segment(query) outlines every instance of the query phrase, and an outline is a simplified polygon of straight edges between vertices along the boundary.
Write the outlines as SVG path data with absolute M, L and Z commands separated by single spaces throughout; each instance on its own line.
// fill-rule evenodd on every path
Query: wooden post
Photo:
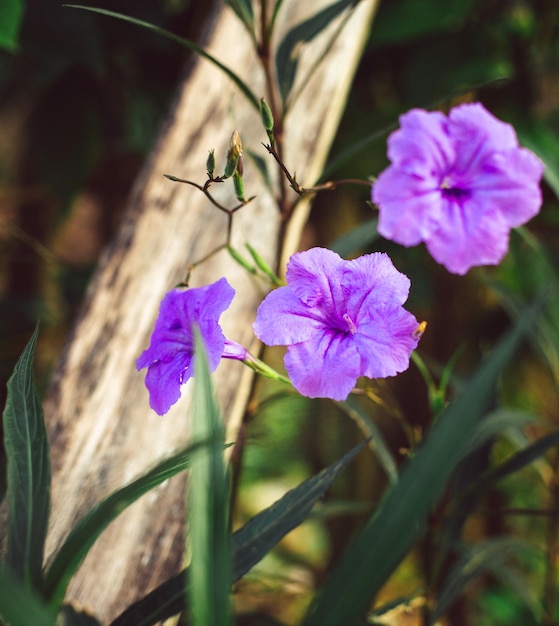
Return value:
M 103 257 L 87 295 L 82 312 L 55 373 L 44 407 L 51 441 L 53 472 L 53 500 L 47 554 L 53 552 L 79 518 L 95 503 L 162 458 L 187 445 L 189 437 L 190 387 L 186 384 L 182 399 L 162 419 L 149 409 L 143 374 L 135 370 L 135 360 L 146 347 L 163 294 L 184 278 L 188 266 L 225 240 L 226 216 L 211 205 L 199 190 L 165 179 L 163 173 L 204 183 L 207 152 L 213 148 L 221 170 L 232 130 L 237 128 L 243 140 L 246 190 L 258 198 L 238 212 L 234 221 L 234 243 L 240 251 L 248 240 L 272 265 L 277 264 L 279 222 L 274 200 L 247 154 L 252 150 L 273 164 L 260 143 L 267 140 L 256 111 L 227 77 L 206 60 L 196 59 L 179 92 L 162 134 L 132 194 L 120 232 Z M 177 477 L 148 494 L 118 518 L 97 542 L 71 584 L 68 596 L 89 608 L 105 623 L 135 600 L 180 569 L 183 553 L 185 477 Z M 287 119 L 285 131 L 286 163 L 302 183 L 312 183 L 320 172 L 338 124 L 376 5 L 374 0 L 360 1 L 332 49 L 312 77 Z M 257 351 L 251 325 L 266 288 L 222 251 L 193 271 L 191 286 L 206 284 L 225 276 L 238 292 L 232 306 L 222 317 L 225 336 Z M 207 50 L 240 74 L 258 95 L 264 95 L 263 78 L 247 33 L 229 8 L 223 7 L 214 15 Z M 223 361 L 213 376 L 229 431 L 228 440 L 233 440 L 247 401 L 251 383 L 250 371 L 236 361 Z M 290 0 L 283 3 L 284 29 L 331 3 L 323 0 L 300 3 Z M 304 76 L 340 21 L 305 48 L 300 70 Z M 306 218 L 306 208 L 302 202 L 287 238 L 287 249 L 293 250 Z M 226 203 L 236 203 L 226 184 L 219 191 Z

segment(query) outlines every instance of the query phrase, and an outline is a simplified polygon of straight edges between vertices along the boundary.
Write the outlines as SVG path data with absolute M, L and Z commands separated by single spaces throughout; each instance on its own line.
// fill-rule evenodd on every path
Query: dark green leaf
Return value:
M 233 560 L 233 581 L 237 580 L 259 561 L 289 532 L 305 520 L 318 500 L 322 497 L 338 475 L 365 446 L 367 441 L 357 446 L 332 465 L 300 484 L 267 509 L 258 514 L 232 536 Z M 177 614 L 186 608 L 184 589 L 187 570 L 167 581 L 144 598 L 128 608 L 110 626 L 149 626 Z
M 55 626 L 56 618 L 54 612 L 42 603 L 32 590 L 23 585 L 7 568 L 0 566 L 0 617 L 12 626 Z
M 237 86 L 247 99 L 255 108 L 258 112 L 260 107 L 258 99 L 242 79 L 233 71 L 192 41 L 178 36 L 171 32 L 144 21 L 111 11 L 98 8 L 79 5 L 67 4 L 66 7 L 81 9 L 116 18 L 142 27 L 157 33 L 162 36 L 176 42 L 189 49 L 211 62 L 228 76 Z
M 34 382 L 33 361 L 38 331 L 38 326 L 20 358 L 8 383 L 8 394 L 3 416 L 4 440 L 7 459 L 7 497 L 9 510 L 6 564 L 19 578 L 32 586 L 38 586 L 40 582 L 45 538 L 48 524 L 50 501 L 50 471 L 49 448 L 40 401 Z
M 543 123 L 538 124 L 534 123 L 529 128 L 517 130 L 520 141 L 524 146 L 535 152 L 538 156 L 545 164 L 544 179 L 559 199 L 559 141 L 555 133 Z
M 230 591 L 231 579 L 231 549 L 228 528 L 229 495 L 227 477 L 223 456 L 224 427 L 213 388 L 205 350 L 199 330 L 195 327 L 195 370 L 193 400 L 192 436 L 195 442 L 211 440 L 214 444 L 199 449 L 193 454 L 188 489 L 188 505 L 187 510 L 191 557 L 189 580 L 187 590 L 193 622 L 198 626 L 226 625 L 231 623 Z
M 398 470 L 396 462 L 389 448 L 385 442 L 382 433 L 373 420 L 351 396 L 344 402 L 339 402 L 338 406 L 355 421 L 360 429 L 367 437 L 371 437 L 371 448 L 374 449 L 379 462 L 385 471 L 390 484 L 396 483 L 398 479 Z
M 534 442 L 515 454 L 506 461 L 488 472 L 483 479 L 483 485 L 497 481 L 527 466 L 540 458 L 551 448 L 559 445 L 559 429 L 558 429 L 539 439 Z
M 58 617 L 57 626 L 101 626 L 101 624 L 93 615 L 82 609 L 69 605 L 64 605 L 61 609 Z
M 23 16 L 24 9 L 23 0 L 3 0 L 0 3 L 0 47 L 11 52 L 15 52 L 18 47 L 18 41 L 20 28 Z
M 498 568 L 503 567 L 511 555 L 521 552 L 527 552 L 529 548 L 526 544 L 507 537 L 491 538 L 477 545 L 464 547 L 460 556 L 454 566 L 445 578 L 444 584 L 439 594 L 437 605 L 430 617 L 429 624 L 435 624 L 443 615 L 448 608 L 464 591 L 468 585 L 484 573 L 491 572 Z
M 272 38 L 274 30 L 276 20 L 280 9 L 283 3 L 283 0 L 276 0 L 272 14 L 272 16 L 268 28 L 268 37 Z
M 253 39 L 255 38 L 254 31 L 254 14 L 251 0 L 226 0 L 226 4 L 232 9 L 243 24 Z
M 346 9 L 355 5 L 355 0 L 337 0 L 339 1 L 323 9 L 316 14 L 291 29 L 286 35 L 277 49 L 275 61 L 280 93 L 284 102 L 285 102 L 293 86 L 298 65 L 299 47 L 302 43 L 308 43 L 320 33 L 340 14 Z
M 393 123 L 366 135 L 362 139 L 353 142 L 347 148 L 337 152 L 333 158 L 327 163 L 319 179 L 315 184 L 325 182 L 329 176 L 339 168 L 348 163 L 357 156 L 364 152 L 367 148 L 381 139 L 397 128 L 398 123 Z
M 363 249 L 368 249 L 373 242 L 380 238 L 377 230 L 378 218 L 372 218 L 360 224 L 348 232 L 335 239 L 329 247 L 343 257 L 347 257 Z
M 533 307 L 499 345 L 490 358 L 478 370 L 457 400 L 444 411 L 414 457 L 409 460 L 400 475 L 399 481 L 389 489 L 378 508 L 359 535 L 353 540 L 329 578 L 324 588 L 314 601 L 303 623 L 306 626 L 334 626 L 354 624 L 397 566 L 409 551 L 418 537 L 432 508 L 443 491 L 450 475 L 462 456 L 465 443 L 490 403 L 499 374 L 513 355 L 523 335 L 532 324 L 541 307 L 541 302 L 538 307 Z
M 491 413 L 478 424 L 474 430 L 465 450 L 465 454 L 469 453 L 485 444 L 493 438 L 498 436 L 509 429 L 518 429 L 527 424 L 533 422 L 538 421 L 538 417 L 531 413 L 524 411 L 505 408 L 501 408 Z
M 449 28 L 460 24 L 471 12 L 472 0 L 423 0 L 419 3 L 415 0 L 398 0 L 388 3 L 382 3 L 376 20 L 373 35 L 373 43 L 378 44 L 395 43 Z
M 170 478 L 189 467 L 192 453 L 198 448 L 208 444 L 198 443 L 175 455 L 159 463 L 155 467 L 126 486 L 118 490 L 99 503 L 86 515 L 82 518 L 72 530 L 61 547 L 55 555 L 46 573 L 44 587 L 45 595 L 55 604 L 61 602 L 65 594 L 68 583 L 96 540 L 109 524 L 129 506 L 143 495 Z

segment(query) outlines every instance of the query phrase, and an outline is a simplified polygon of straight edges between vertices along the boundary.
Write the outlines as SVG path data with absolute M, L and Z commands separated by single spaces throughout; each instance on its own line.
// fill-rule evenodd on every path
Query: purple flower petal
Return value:
M 362 318 L 362 311 L 366 311 L 373 307 L 378 307 L 384 305 L 402 305 L 407 299 L 410 287 L 410 281 L 408 277 L 396 270 L 388 255 L 383 253 L 363 255 L 356 259 L 346 262 L 345 268 L 341 282 L 342 291 L 345 302 L 345 310 L 352 311 L 352 316 L 357 321 Z M 360 285 L 361 289 L 356 289 L 356 285 Z
M 323 314 L 320 308 L 309 306 L 305 304 L 295 296 L 290 287 L 281 287 L 268 294 L 259 307 L 253 327 L 256 336 L 267 345 L 273 346 L 278 345 L 286 345 L 303 341 L 310 339 L 315 333 L 324 327 L 325 323 Z
M 335 334 L 326 331 L 314 336 L 308 341 L 289 346 L 285 358 L 285 367 L 294 387 L 303 395 L 311 398 L 326 397 L 336 400 L 345 400 L 355 385 L 360 372 L 360 357 L 353 341 L 341 333 Z
M 339 298 L 339 281 L 344 261 L 334 252 L 324 248 L 314 248 L 302 253 L 294 253 L 287 264 L 286 277 L 290 288 L 300 301 L 311 307 L 318 305 L 332 307 Z
M 472 228 L 472 217 L 469 221 L 463 216 L 468 207 L 462 207 L 457 203 L 448 203 L 446 219 L 441 221 L 439 229 L 427 242 L 427 247 L 430 253 L 436 261 L 444 265 L 450 272 L 462 275 L 466 274 L 473 265 L 495 265 L 499 263 L 507 252 L 508 244 L 509 228 L 499 213 L 489 213 L 480 217 L 476 224 Z
M 412 314 L 400 307 L 389 307 L 379 309 L 371 313 L 369 320 L 359 325 L 359 330 L 353 337 L 362 359 L 362 375 L 371 378 L 381 378 L 393 376 L 407 369 L 409 365 L 410 354 L 417 346 L 419 337 L 414 334 L 418 327 L 418 322 Z
M 401 127 L 389 137 L 388 154 L 392 164 L 380 174 L 372 189 L 372 199 L 379 207 L 378 233 L 407 247 L 423 241 L 436 260 L 452 272 L 463 274 L 473 266 L 498 263 L 506 253 L 510 228 L 523 224 L 538 212 L 542 201 L 539 185 L 544 165 L 528 150 L 520 148 L 513 127 L 496 119 L 480 103 L 460 105 L 452 110 L 446 119 L 442 113 L 413 110 L 400 118 Z
M 235 293 L 224 277 L 212 285 L 184 290 L 176 289 L 166 294 L 160 306 L 160 310 L 150 342 L 149 348 L 142 353 L 136 362 L 138 370 L 147 367 L 146 383 L 150 396 L 150 405 L 159 414 L 163 416 L 180 397 L 180 386 L 194 374 L 194 352 L 193 325 L 197 323 L 207 354 L 210 371 L 215 370 L 224 351 L 225 338 L 218 323 L 221 314 L 230 304 Z

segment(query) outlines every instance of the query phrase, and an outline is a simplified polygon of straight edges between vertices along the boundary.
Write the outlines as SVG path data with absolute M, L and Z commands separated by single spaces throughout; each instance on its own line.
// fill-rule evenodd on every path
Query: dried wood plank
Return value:
M 181 401 L 162 419 L 150 411 L 142 374 L 135 372 L 135 360 L 147 344 L 162 295 L 184 277 L 187 265 L 203 256 L 225 239 L 225 218 L 198 190 L 165 180 L 164 173 L 204 182 L 206 153 L 214 147 L 218 159 L 224 156 L 232 129 L 238 128 L 246 151 L 252 150 L 267 158 L 260 142 L 266 140 L 256 113 L 228 78 L 204 60 L 197 60 L 180 88 L 166 126 L 132 194 L 122 227 L 100 264 L 90 288 L 79 319 L 58 366 L 45 405 L 53 462 L 53 511 L 46 552 L 51 554 L 75 523 L 95 503 L 157 461 L 187 444 L 189 436 L 190 387 L 186 385 Z M 183 550 L 184 478 L 175 478 L 140 500 L 109 527 L 88 556 L 71 585 L 68 596 L 89 608 L 105 622 L 180 568 Z M 304 183 L 312 183 L 321 170 L 337 126 L 375 6 L 375 0 L 365 0 L 359 3 L 337 42 L 313 77 L 289 116 L 285 127 L 286 161 Z M 208 284 L 225 275 L 238 293 L 222 320 L 226 336 L 247 346 L 254 344 L 251 325 L 265 289 L 222 251 L 194 271 L 190 285 Z M 240 250 L 247 240 L 272 264 L 277 264 L 279 222 L 274 200 L 248 159 L 244 160 L 247 194 L 257 193 L 257 199 L 236 214 L 233 239 Z M 215 14 L 207 49 L 244 77 L 257 94 L 264 93 L 263 80 L 246 32 L 230 10 L 222 8 Z M 228 418 L 229 440 L 233 440 L 250 392 L 251 374 L 240 362 L 221 362 L 214 377 L 224 415 Z M 304 3 L 289 0 L 281 9 L 287 17 L 283 29 L 330 3 L 320 0 Z M 305 221 L 307 207 L 302 202 L 285 246 L 292 251 Z M 306 50 L 302 62 L 303 75 L 332 32 L 332 27 Z M 232 192 L 224 201 L 234 203 Z

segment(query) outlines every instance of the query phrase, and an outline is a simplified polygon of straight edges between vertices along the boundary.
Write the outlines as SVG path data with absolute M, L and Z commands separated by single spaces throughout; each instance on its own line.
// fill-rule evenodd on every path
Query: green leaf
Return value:
M 116 18 L 142 27 L 152 31 L 189 49 L 206 59 L 216 66 L 230 78 L 258 112 L 260 108 L 259 100 L 243 80 L 234 72 L 229 68 L 192 41 L 178 36 L 171 32 L 144 21 L 111 11 L 94 7 L 84 6 L 80 5 L 66 4 L 65 7 L 80 9 Z
M 441 415 L 414 457 L 409 460 L 400 474 L 399 481 L 389 489 L 375 512 L 358 536 L 353 540 L 329 578 L 324 588 L 312 604 L 303 624 L 307 626 L 334 626 L 354 624 L 418 538 L 430 512 L 446 486 L 449 476 L 463 455 L 464 443 L 469 437 L 490 403 L 500 372 L 512 357 L 523 335 L 532 324 L 541 307 L 539 302 L 523 318 L 499 345 L 492 355 L 478 370 L 461 395 Z
M 33 362 L 38 330 L 38 325 L 21 356 L 7 385 L 7 398 L 3 416 L 4 440 L 7 459 L 7 495 L 9 511 L 6 564 L 19 578 L 31 586 L 37 586 L 40 582 L 45 538 L 48 524 L 50 501 L 50 471 L 49 448 L 40 401 L 34 382 Z
M 346 9 L 355 5 L 355 0 L 337 0 L 339 1 L 323 9 L 311 17 L 292 28 L 284 37 L 277 50 L 275 60 L 279 87 L 282 100 L 286 101 L 293 86 L 298 65 L 300 44 L 309 42 L 319 34 L 340 14 Z
M 272 14 L 272 16 L 268 28 L 268 36 L 271 40 L 274 30 L 277 17 L 280 9 L 283 3 L 283 0 L 276 0 Z
M 57 622 L 57 626 L 101 626 L 101 623 L 92 615 L 85 610 L 69 605 L 64 605 L 60 611 Z
M 537 154 L 537 156 L 545 163 L 544 179 L 552 190 L 557 198 L 559 198 L 559 142 L 555 134 L 546 124 L 533 122 L 528 128 L 517 128 L 517 133 L 522 144 Z
M 335 463 L 291 490 L 269 508 L 254 517 L 238 531 L 233 535 L 234 561 L 234 575 L 236 580 L 246 573 L 278 543 L 285 534 L 303 522 L 310 513 L 315 503 L 321 498 L 337 476 L 362 449 L 366 446 L 368 442 L 362 442 Z
M 380 430 L 376 425 L 374 421 L 350 395 L 346 401 L 337 403 L 343 411 L 355 420 L 360 428 L 368 436 L 372 438 L 371 446 L 375 451 L 379 462 L 385 471 L 390 484 L 396 483 L 398 479 L 398 471 L 397 464 L 392 453 L 386 444 Z
M 24 585 L 5 567 L 0 564 L 0 617 L 11 626 L 55 626 L 56 620 L 55 612 L 45 606 L 35 592 Z
M 392 44 L 457 26 L 471 14 L 472 0 L 423 0 L 419 2 L 415 0 L 396 0 L 389 3 L 383 3 L 376 19 L 373 35 L 373 43 L 378 44 Z
M 335 479 L 368 443 L 363 442 L 344 455 L 341 459 L 291 490 L 270 507 L 253 517 L 247 524 L 232 535 L 233 563 L 232 582 L 238 580 L 267 554 L 285 535 L 304 521 L 309 515 L 317 501 L 322 498 Z M 148 626 L 164 620 L 183 611 L 186 607 L 184 588 L 188 569 L 164 583 L 145 597 L 128 608 L 112 622 L 111 626 Z
M 559 429 L 558 429 L 537 440 L 512 456 L 505 462 L 490 470 L 483 478 L 483 485 L 495 482 L 505 477 L 522 469 L 540 458 L 551 448 L 559 445 Z
M 444 584 L 439 594 L 437 605 L 430 617 L 429 624 L 435 624 L 443 615 L 448 608 L 464 591 L 469 584 L 485 573 L 494 571 L 504 567 L 511 554 L 525 553 L 530 549 L 526 544 L 507 537 L 491 538 L 477 545 L 464 547 L 460 556 L 451 570 L 445 578 Z
M 193 399 L 192 437 L 194 442 L 211 440 L 214 444 L 199 449 L 193 454 L 188 491 L 188 505 L 187 509 L 191 556 L 190 571 L 187 591 L 191 609 L 192 621 L 198 626 L 226 625 L 231 623 L 230 589 L 231 581 L 231 549 L 228 528 L 229 494 L 227 477 L 223 456 L 224 427 L 213 388 L 204 345 L 198 327 L 195 331 L 195 371 Z
M 251 0 L 226 0 L 226 4 L 232 9 L 244 25 L 251 36 L 252 39 L 255 40 L 254 22 L 254 14 Z
M 377 229 L 378 218 L 372 218 L 360 224 L 345 234 L 338 237 L 331 243 L 330 248 L 341 256 L 346 257 L 360 250 L 369 248 L 376 240 L 380 239 Z
M 533 423 L 539 419 L 536 415 L 526 411 L 517 410 L 509 408 L 502 408 L 493 412 L 484 418 L 476 427 L 472 433 L 464 453 L 468 454 L 485 444 L 493 438 L 503 434 L 506 430 L 513 429 L 518 429 L 529 423 Z
M 24 8 L 23 0 L 3 0 L 0 3 L 0 47 L 10 52 L 15 52 L 18 47 L 18 41 L 21 24 L 23 16 Z
M 209 444 L 202 442 L 190 446 L 186 449 L 159 463 L 153 468 L 129 484 L 116 491 L 100 502 L 87 514 L 81 519 L 69 534 L 64 543 L 54 556 L 45 576 L 44 591 L 45 595 L 53 604 L 58 605 L 65 595 L 68 583 L 98 537 L 116 517 L 142 496 L 165 481 L 183 471 L 189 467 L 192 453 L 197 449 Z

